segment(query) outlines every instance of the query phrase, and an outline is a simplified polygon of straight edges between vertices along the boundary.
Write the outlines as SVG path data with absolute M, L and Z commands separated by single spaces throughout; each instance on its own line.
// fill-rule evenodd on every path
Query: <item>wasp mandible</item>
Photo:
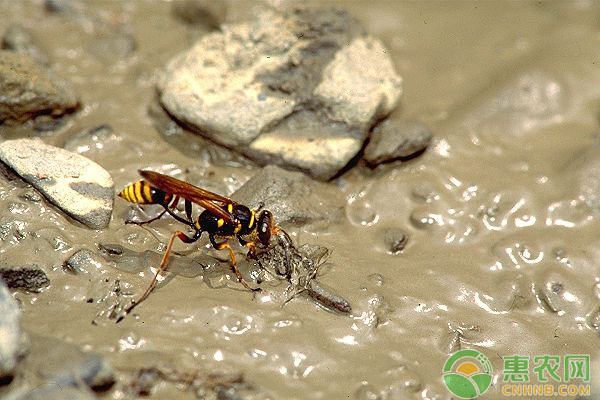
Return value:
M 248 248 L 248 258 L 256 259 L 256 247 L 267 248 L 272 236 L 284 232 L 274 222 L 273 214 L 267 210 L 253 210 L 230 199 L 163 174 L 147 170 L 139 170 L 140 175 L 145 179 L 128 185 L 117 195 L 134 204 L 153 204 L 160 205 L 165 209 L 158 216 L 147 221 L 133 222 L 139 225 L 146 224 L 159 219 L 167 213 L 177 220 L 189 226 L 194 233 L 190 236 L 181 231 L 177 231 L 171 236 L 159 267 L 149 286 L 139 299 L 131 304 L 126 310 L 128 314 L 133 308 L 146 299 L 156 286 L 158 277 L 166 268 L 171 250 L 176 237 L 185 243 L 192 243 L 200 239 L 203 232 L 207 232 L 212 246 L 218 250 L 228 249 L 234 272 L 244 287 L 252 291 L 259 291 L 261 288 L 251 288 L 243 278 L 238 268 L 235 254 L 230 244 L 231 240 L 237 239 L 241 245 Z M 173 211 L 182 197 L 185 202 L 185 219 Z M 195 221 L 192 215 L 192 203 L 204 208 Z

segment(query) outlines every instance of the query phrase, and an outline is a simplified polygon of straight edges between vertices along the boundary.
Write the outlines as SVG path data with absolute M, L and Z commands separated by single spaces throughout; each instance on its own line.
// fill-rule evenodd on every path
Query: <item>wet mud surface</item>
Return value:
M 124 223 L 128 219 L 155 217 L 160 210 L 149 206 L 141 210 L 117 197 L 109 226 L 95 231 L 70 218 L 7 168 L 0 176 L 0 271 L 28 270 L 40 285 L 14 284 L 11 289 L 22 311 L 21 328 L 28 336 L 30 353 L 9 385 L 0 385 L 0 397 L 36 386 L 46 399 L 57 389 L 45 383 L 50 375 L 88 385 L 69 398 L 126 399 L 149 394 L 152 398 L 335 399 L 451 399 L 441 380 L 441 369 L 450 352 L 473 347 L 488 356 L 495 376 L 486 398 L 499 399 L 504 355 L 598 354 L 600 321 L 600 224 L 600 71 L 598 64 L 600 5 L 593 2 L 343 2 L 343 7 L 386 46 L 404 86 L 400 103 L 388 119 L 404 124 L 421 124 L 434 135 L 423 154 L 374 166 L 360 160 L 331 181 L 310 183 L 310 198 L 323 199 L 326 212 L 296 195 L 293 211 L 278 203 L 288 219 L 284 225 L 297 245 L 317 245 L 329 250 L 308 290 L 288 300 L 287 281 L 261 271 L 236 248 L 243 276 L 253 284 L 260 277 L 262 292 L 253 294 L 243 289 L 229 269 L 227 255 L 211 249 L 207 237 L 192 245 L 177 244 L 168 273 L 148 299 L 117 325 L 114 317 L 121 305 L 142 293 L 152 277 L 171 234 L 183 226 L 169 217 L 143 227 Z M 0 124 L 1 139 L 33 138 L 81 154 L 110 172 L 116 191 L 139 178 L 137 169 L 151 168 L 229 196 L 261 170 L 261 166 L 174 123 L 157 103 L 156 83 L 167 62 L 222 23 L 251 19 L 259 7 L 239 2 L 204 13 L 183 12 L 165 1 L 0 1 L 0 33 L 19 23 L 36 47 L 21 46 L 70 82 L 80 104 L 74 113 L 56 120 L 44 114 L 22 124 Z M 43 365 L 44 351 L 57 340 L 77 355 L 68 358 L 84 377 Z M 324 298 L 330 310 L 314 301 Z M 114 384 L 105 376 L 111 367 Z

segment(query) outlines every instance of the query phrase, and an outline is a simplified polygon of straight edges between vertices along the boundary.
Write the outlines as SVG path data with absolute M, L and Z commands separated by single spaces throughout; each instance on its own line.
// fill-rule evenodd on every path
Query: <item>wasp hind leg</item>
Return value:
M 130 313 L 133 309 L 147 298 L 155 288 L 158 282 L 158 276 L 167 268 L 169 256 L 174 243 L 175 239 L 178 238 L 185 243 L 192 243 L 196 241 L 200 238 L 202 231 L 199 230 L 195 232 L 194 236 L 190 237 L 184 233 L 180 231 L 176 231 L 171 237 L 168 243 L 167 247 L 160 264 L 158 269 L 153 278 L 149 286 L 143 294 L 136 300 L 131 303 L 125 310 L 125 314 Z M 122 318 L 116 321 L 119 322 Z
M 167 212 L 175 218 L 181 222 L 185 223 L 189 225 L 189 222 L 182 219 L 172 212 L 171 209 L 176 207 L 179 202 L 179 196 L 176 196 L 169 206 L 169 204 L 161 204 L 164 209 L 159 215 L 146 221 L 142 221 L 126 220 L 124 224 L 134 224 L 139 226 L 148 224 L 157 220 L 163 217 Z M 186 202 L 186 212 L 187 210 L 187 200 Z
M 162 217 L 166 214 L 168 210 L 166 209 L 165 209 L 157 216 L 148 220 L 144 221 L 139 221 L 129 220 L 129 219 L 125 221 L 125 224 L 132 224 L 137 225 L 139 226 L 148 224 L 160 219 Z
M 253 292 L 257 292 L 262 290 L 259 288 L 253 288 L 249 286 L 242 276 L 237 265 L 236 258 L 235 254 L 228 241 L 228 239 L 220 243 L 216 242 L 214 235 L 210 235 L 209 238 L 212 244 L 215 249 L 220 250 L 227 249 L 229 252 L 232 267 L 240 283 L 247 289 Z

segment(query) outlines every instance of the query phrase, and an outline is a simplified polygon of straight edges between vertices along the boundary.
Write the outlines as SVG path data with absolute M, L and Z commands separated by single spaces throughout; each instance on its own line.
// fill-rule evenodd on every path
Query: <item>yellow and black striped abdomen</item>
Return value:
M 119 196 L 132 203 L 139 204 L 159 204 L 168 206 L 172 198 L 172 194 L 164 192 L 151 186 L 147 182 L 142 180 L 129 185 L 122 190 L 118 195 Z

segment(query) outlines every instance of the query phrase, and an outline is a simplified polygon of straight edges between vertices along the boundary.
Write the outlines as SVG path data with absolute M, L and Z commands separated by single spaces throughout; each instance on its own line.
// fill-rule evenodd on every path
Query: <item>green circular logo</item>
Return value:
M 443 381 L 448 390 L 456 396 L 462 399 L 473 399 L 485 393 L 491 385 L 492 377 L 492 368 L 488 358 L 478 351 L 469 349 L 465 350 L 461 350 L 451 355 L 447 360 L 443 369 Z

